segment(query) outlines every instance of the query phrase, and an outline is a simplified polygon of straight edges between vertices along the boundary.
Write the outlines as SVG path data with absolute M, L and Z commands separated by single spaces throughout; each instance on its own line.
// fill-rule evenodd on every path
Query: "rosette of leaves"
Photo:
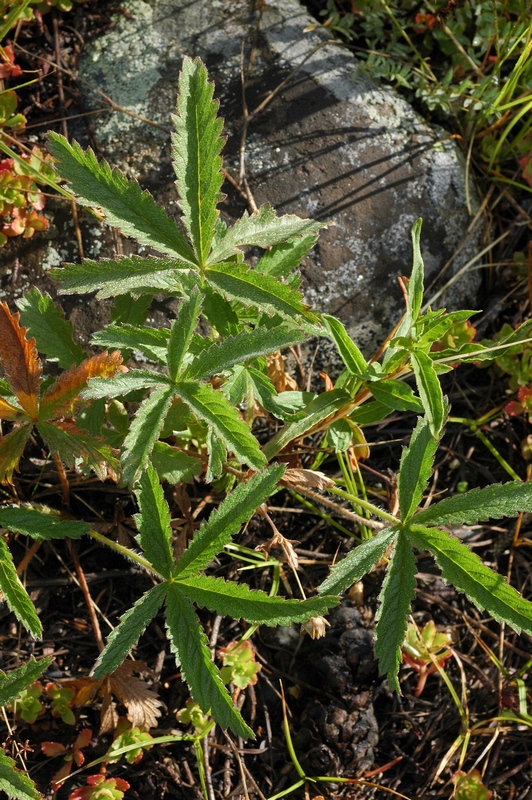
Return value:
M 58 379 L 50 384 L 43 383 L 41 361 L 38 355 L 34 338 L 28 339 L 25 328 L 20 325 L 20 313 L 13 314 L 5 303 L 0 303 L 0 357 L 4 368 L 5 378 L 0 399 L 0 419 L 13 423 L 13 431 L 0 438 L 0 482 L 10 482 L 34 427 L 48 447 L 51 454 L 73 468 L 79 463 L 95 471 L 101 479 L 105 479 L 109 469 L 116 470 L 119 466 L 110 448 L 98 437 L 79 427 L 76 423 L 74 409 L 80 401 L 80 393 L 91 377 L 111 377 L 123 369 L 121 356 L 118 351 L 111 354 L 105 353 L 86 359 L 60 375 Z
M 208 429 L 206 445 L 209 455 L 208 477 L 218 477 L 229 452 L 256 471 L 264 468 L 267 460 L 236 407 L 245 399 L 256 400 L 265 409 L 274 409 L 276 390 L 264 371 L 265 356 L 303 341 L 308 330 L 321 330 L 318 316 L 306 307 L 297 288 L 296 266 L 315 242 L 321 224 L 289 215 L 279 217 L 268 204 L 227 227 L 219 217 L 218 207 L 223 176 L 220 152 L 223 145 L 222 122 L 217 116 L 218 106 L 201 60 L 184 59 L 172 143 L 172 156 L 182 217 L 182 228 L 139 185 L 80 147 L 50 133 L 50 150 L 58 161 L 57 168 L 62 177 L 68 180 L 80 203 L 100 211 L 108 223 L 162 253 L 162 257 L 133 256 L 71 264 L 52 272 L 66 294 L 96 292 L 98 298 L 116 297 L 113 324 L 93 337 L 96 345 L 119 348 L 125 354 L 135 350 L 164 367 L 165 372 L 135 369 L 110 381 L 92 380 L 84 398 L 124 397 L 133 390 L 150 393 L 138 411 L 125 438 L 122 456 L 124 480 L 134 485 L 151 455 L 171 409 L 177 402 Z M 161 292 L 181 298 L 178 316 L 169 329 L 155 329 L 144 324 L 152 296 Z M 244 262 L 243 247 L 256 246 L 266 251 L 253 268 Z M 209 334 L 201 336 L 197 332 L 200 319 L 208 323 Z M 212 378 L 223 375 L 224 391 L 213 388 Z

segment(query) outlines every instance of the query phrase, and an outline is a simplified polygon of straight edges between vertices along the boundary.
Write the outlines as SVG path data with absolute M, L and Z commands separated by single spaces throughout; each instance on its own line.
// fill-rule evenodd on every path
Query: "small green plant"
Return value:
M 453 779 L 454 787 L 453 800 L 490 800 L 492 793 L 484 786 L 481 775 L 478 770 L 473 770 L 468 773 L 458 772 Z
M 86 785 L 75 790 L 69 795 L 69 800 L 122 800 L 125 793 L 131 786 L 124 779 L 108 777 L 103 773 L 97 774 L 86 777 Z
M 421 696 L 428 676 L 438 671 L 438 667 L 442 668 L 447 660 L 452 654 L 448 648 L 449 638 L 446 633 L 437 633 L 435 623 L 430 619 L 421 631 L 412 623 L 408 624 L 405 639 L 402 646 L 402 660 L 419 673 L 418 683 L 414 692 L 415 696 Z
M 29 724 L 33 724 L 39 716 L 45 713 L 45 707 L 41 700 L 43 689 L 41 682 L 37 681 L 26 688 L 22 690 L 18 696 L 8 704 L 8 708 L 19 718 Z
M 138 727 L 134 727 L 128 719 L 121 717 L 118 721 L 113 742 L 107 753 L 107 761 L 111 763 L 121 757 L 113 754 L 117 751 L 134 744 L 139 746 L 135 749 L 129 750 L 125 755 L 126 761 L 130 764 L 138 763 L 142 759 L 145 749 L 149 749 L 149 744 L 153 737 L 145 731 L 141 731 Z
M 257 662 L 255 656 L 255 652 L 250 640 L 236 642 L 235 640 L 224 647 L 218 649 L 218 654 L 224 665 L 219 673 L 224 684 L 233 683 L 238 689 L 245 689 L 247 686 L 256 684 L 261 667 Z

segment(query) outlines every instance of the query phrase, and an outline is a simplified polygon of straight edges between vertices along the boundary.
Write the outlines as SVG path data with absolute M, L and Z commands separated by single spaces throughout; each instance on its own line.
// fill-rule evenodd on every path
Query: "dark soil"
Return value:
M 257 684 L 243 691 L 236 702 L 257 736 L 250 742 L 237 741 L 216 727 L 205 745 L 209 798 L 270 798 L 300 781 L 284 737 L 282 691 L 295 752 L 306 775 L 353 779 L 353 783 L 310 782 L 291 793 L 295 797 L 385 798 L 390 789 L 414 800 L 451 798 L 461 753 L 452 748 L 462 729 L 458 711 L 441 677 L 432 674 L 421 697 L 413 696 L 417 679 L 411 667 L 400 668 L 401 697 L 391 693 L 376 667 L 371 642 L 383 570 L 377 568 L 330 616 L 326 637 L 313 641 L 293 629 L 259 629 L 252 639 L 262 669 Z M 531 800 L 532 736 L 525 724 L 494 722 L 502 709 L 519 709 L 514 675 L 527 680 L 531 656 L 530 640 L 481 615 L 467 600 L 442 582 L 431 559 L 418 557 L 418 585 L 412 614 L 419 627 L 431 619 L 452 637 L 453 655 L 445 669 L 459 697 L 466 698 L 471 734 L 461 769 L 479 769 L 495 800 Z M 104 634 L 151 584 L 149 577 L 115 553 L 86 541 L 76 543 L 77 553 L 63 542 L 43 543 L 26 566 L 25 581 L 44 625 L 44 640 L 32 641 L 4 608 L 0 620 L 3 671 L 8 671 L 33 656 L 54 655 L 46 680 L 79 680 L 89 675 L 99 651 L 75 562 L 78 558 Z M 75 729 L 46 713 L 30 725 L 6 715 L 3 735 L 7 753 L 22 753 L 29 772 L 45 796 L 52 797 L 49 781 L 62 762 L 42 756 L 39 743 L 50 739 L 71 745 L 79 728 L 90 727 L 94 736 L 85 756 L 88 762 L 106 753 L 112 736 L 99 733 L 101 700 L 77 709 Z M 351 539 L 288 495 L 275 497 L 274 521 L 283 534 L 298 541 L 301 583 L 309 595 L 361 534 L 353 528 Z M 125 798 L 198 798 L 202 796 L 194 747 L 189 742 L 153 746 L 136 765 L 110 765 L 108 775 L 124 778 L 132 785 Z M 509 479 L 499 463 L 466 427 L 451 424 L 437 458 L 431 492 L 438 497 L 454 491 L 461 481 L 472 487 Z M 189 696 L 165 637 L 163 620 L 155 619 L 141 639 L 134 657 L 148 666 L 147 681 L 161 701 L 162 715 L 153 736 L 188 730 L 175 719 Z M 133 548 L 135 500 L 126 490 L 71 474 L 71 514 Z M 468 530 L 467 543 L 488 563 L 527 595 L 532 569 L 527 531 L 530 521 L 526 518 Z M 392 501 L 394 472 L 416 419 L 403 417 L 366 429 L 372 456 L 362 467 L 368 490 Z M 496 372 L 463 366 L 445 378 L 454 416 L 478 417 L 507 400 L 505 381 Z M 516 282 L 515 273 L 494 272 L 485 297 L 495 312 L 475 322 L 487 336 L 507 321 L 516 324 L 529 312 L 526 287 Z M 26 454 L 13 490 L 17 499 L 61 507 L 61 488 L 57 475 L 36 441 Z M 63 46 L 68 49 L 72 70 L 82 43 L 112 25 L 108 2 L 85 3 L 58 20 Z M 523 478 L 528 474 L 520 446 L 530 429 L 523 418 L 501 417 L 484 429 L 492 444 Z M 1 254 L 4 297 L 11 304 L 22 276 L 55 295 L 55 288 L 47 276 L 33 274 L 25 242 L 14 240 Z M 24 95 L 29 125 L 49 128 L 60 115 L 54 82 L 47 79 Z M 41 25 L 21 30 L 17 42 L 29 52 L 25 69 L 43 69 L 43 58 L 54 60 L 52 16 L 48 14 Z M 518 223 L 512 204 L 501 203 L 494 219 L 494 239 L 498 229 L 511 225 L 516 232 L 511 244 L 493 254 L 495 262 L 509 262 L 531 232 Z M 244 634 L 243 625 L 202 612 L 202 620 L 213 651 Z M 89 304 L 72 301 L 65 306 L 83 343 L 106 322 Z M 214 564 L 216 575 L 248 581 L 253 587 L 267 589 L 272 576 L 265 570 L 237 573 L 238 562 L 226 555 Z M 192 511 L 207 501 L 198 518 L 206 515 L 214 502 L 202 480 L 185 486 Z M 251 548 L 268 539 L 271 531 L 256 519 L 237 540 Z M 83 92 L 75 82 L 65 79 L 69 114 L 84 113 Z M 183 518 L 183 494 L 166 487 L 173 520 Z M 9 542 L 18 565 L 31 544 L 13 535 Z M 83 776 L 76 776 L 57 792 L 58 800 L 65 800 Z M 286 564 L 284 593 L 298 590 Z M 97 143 L 97 124 L 87 117 L 87 136 Z M 336 475 L 333 459 L 322 468 Z M 491 653 L 504 664 L 504 675 L 497 667 Z

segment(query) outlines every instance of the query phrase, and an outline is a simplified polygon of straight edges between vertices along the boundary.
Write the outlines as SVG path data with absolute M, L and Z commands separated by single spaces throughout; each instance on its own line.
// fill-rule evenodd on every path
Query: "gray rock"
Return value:
M 250 111 L 288 76 L 288 83 L 249 125 L 246 145 L 248 182 L 258 204 L 268 201 L 280 212 L 333 221 L 303 266 L 305 297 L 315 308 L 339 315 L 366 354 L 378 346 L 402 313 L 403 305 L 396 277 L 409 274 L 411 266 L 410 228 L 419 215 L 424 219 L 422 245 L 428 283 L 436 278 L 443 266 L 452 261 L 445 278 L 457 273 L 478 251 L 478 233 L 470 237 L 453 261 L 453 255 L 465 238 L 470 220 L 466 206 L 464 160 L 453 140 L 427 124 L 398 94 L 357 73 L 358 63 L 348 51 L 330 42 L 325 29 L 306 30 L 313 21 L 297 0 L 268 0 L 260 20 L 246 0 L 126 0 L 123 5 L 134 19 L 118 15 L 115 29 L 88 46 L 79 64 L 80 77 L 108 95 L 127 112 L 105 113 L 95 124 L 96 135 L 108 160 L 138 178 L 171 207 L 175 203 L 168 134 L 182 56 L 200 56 L 209 67 L 229 135 L 224 166 L 238 176 L 239 140 L 242 123 L 241 80 L 241 49 L 248 58 L 253 41 L 257 41 L 247 96 Z M 479 272 L 467 271 L 442 298 L 450 307 L 475 307 Z M 223 209 L 226 217 L 238 217 L 242 210 L 241 199 L 230 196 Z M 145 116 L 161 127 L 150 126 L 133 115 Z M 473 212 L 479 203 L 471 187 Z M 330 358 L 326 348 L 321 360 Z M 93 101 L 102 107 L 101 96 Z

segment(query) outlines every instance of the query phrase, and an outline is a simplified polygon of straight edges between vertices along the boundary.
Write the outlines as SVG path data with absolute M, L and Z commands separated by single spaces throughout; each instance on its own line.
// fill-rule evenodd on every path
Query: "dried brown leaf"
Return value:
M 58 380 L 49 388 L 42 398 L 41 407 L 41 419 L 55 419 L 70 414 L 79 394 L 86 386 L 89 379 L 96 377 L 112 377 L 118 372 L 128 371 L 126 367 L 122 365 L 122 358 L 119 350 L 109 354 L 106 350 L 104 353 L 94 356 L 83 361 L 79 366 L 73 365 L 69 371 L 62 373 Z
M 20 313 L 12 314 L 6 303 L 0 302 L 0 355 L 4 368 L 6 377 L 21 406 L 31 419 L 36 420 L 38 413 L 38 398 L 42 372 L 42 365 L 38 355 L 34 338 L 27 340 L 26 335 L 26 329 L 19 324 Z
M 294 549 L 294 545 L 300 544 L 295 540 L 290 540 L 284 537 L 276 528 L 273 537 L 265 543 L 255 547 L 255 551 L 263 552 L 268 556 L 272 547 L 280 547 L 282 550 L 287 563 L 294 572 L 298 570 L 298 557 Z
M 133 673 L 145 673 L 150 671 L 143 662 L 124 661 L 113 674 L 108 677 L 111 692 L 127 709 L 127 716 L 133 726 L 145 731 L 157 726 L 161 712 L 160 708 L 162 704 L 157 695 L 145 682 L 142 678 L 136 677 Z
M 276 352 L 267 356 L 267 374 L 278 392 L 291 391 L 299 389 L 297 383 L 285 370 L 285 359 L 280 352 Z
M 304 487 L 321 490 L 334 486 L 336 483 L 322 472 L 296 468 L 287 468 L 280 483 L 289 488 Z
M 31 432 L 31 422 L 27 424 L 15 429 L 4 437 L 0 437 L 0 483 L 12 483 L 13 472 L 17 467 L 27 441 Z

